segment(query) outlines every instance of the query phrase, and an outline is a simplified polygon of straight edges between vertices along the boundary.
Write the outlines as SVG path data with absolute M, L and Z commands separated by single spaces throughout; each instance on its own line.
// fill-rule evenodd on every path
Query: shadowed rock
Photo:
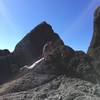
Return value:
M 43 84 L 45 84 L 49 82 L 57 77 L 59 77 L 61 75 L 66 75 L 67 77 L 74 78 L 79 78 L 83 80 L 89 81 L 93 83 L 98 83 L 100 78 L 99 79 L 98 75 L 95 70 L 91 62 L 92 61 L 90 57 L 88 55 L 81 51 L 75 51 L 71 48 L 67 46 L 65 46 L 62 42 L 57 40 L 53 43 L 48 44 L 48 48 L 47 46 L 43 52 L 44 53 L 43 56 L 44 59 L 43 59 L 36 64 L 34 62 L 33 65 L 29 66 L 29 69 L 28 67 L 24 67 L 24 68 L 20 70 L 22 71 L 17 74 L 20 76 L 14 77 L 16 78 L 12 81 L 6 84 L 6 87 L 0 89 L 1 90 L 0 94 L 11 93 L 17 92 L 24 91 L 28 90 L 32 88 L 35 88 L 42 85 Z M 30 69 L 31 66 L 35 66 L 34 67 Z
M 38 58 L 42 56 L 42 51 L 44 44 L 48 41 L 54 40 L 56 39 L 60 39 L 60 37 L 55 33 L 54 32 L 51 26 L 45 22 L 43 22 L 37 26 L 30 32 L 17 44 L 13 53 L 15 56 L 17 60 L 17 64 L 19 64 L 21 66 L 28 64 L 32 64 L 32 62 L 36 61 Z
M 92 40 L 89 47 L 88 52 L 88 54 L 96 59 L 98 59 L 100 56 L 100 7 L 98 7 L 95 12 L 94 17 L 94 30 Z
M 95 12 L 94 17 L 94 30 L 92 40 L 90 44 L 90 46 L 88 50 L 87 54 L 92 57 L 93 61 L 92 62 L 95 69 L 98 74 L 100 75 L 100 7 L 98 7 Z
M 10 54 L 10 51 L 6 49 L 4 50 L 0 50 L 0 57 L 6 56 Z
M 11 55 L 7 56 L 1 60 L 0 60 L 1 65 L 6 64 L 8 64 L 4 66 L 11 65 L 13 66 L 11 67 L 12 66 L 6 67 L 2 67 L 7 69 L 12 73 L 17 72 L 17 75 L 14 76 L 12 80 L 2 85 L 0 89 L 0 100 L 4 99 L 9 100 L 23 100 L 21 99 L 28 100 L 100 100 L 100 70 L 98 70 L 100 65 L 100 58 L 99 60 L 100 54 L 100 34 L 99 36 L 100 28 L 99 30 L 100 24 L 100 15 L 99 17 L 100 12 L 100 8 L 98 8 L 95 13 L 94 22 L 94 32 L 90 47 L 87 54 L 82 51 L 76 51 L 74 50 L 70 47 L 65 45 L 58 35 L 53 31 L 50 25 L 49 25 L 45 22 L 42 23 L 36 27 L 21 40 L 17 45 L 14 51 Z M 29 64 L 23 67 L 22 66 L 26 64 Z M 6 61 L 5 63 L 5 59 L 7 59 Z M 31 66 L 29 65 L 32 64 Z M 19 71 L 17 70 L 20 69 Z
M 12 53 L 8 53 L 10 52 L 6 50 L 0 51 L 0 70 L 1 68 L 0 73 L 0 84 L 6 81 L 10 78 L 16 73 L 18 72 L 19 68 L 25 65 L 30 65 L 38 59 L 41 58 L 42 54 L 42 50 L 44 45 L 47 41 L 55 40 L 59 40 L 59 39 L 61 40 L 59 36 L 55 33 L 50 25 L 45 22 L 42 22 L 42 23 L 38 25 L 30 32 L 16 45 L 15 49 Z

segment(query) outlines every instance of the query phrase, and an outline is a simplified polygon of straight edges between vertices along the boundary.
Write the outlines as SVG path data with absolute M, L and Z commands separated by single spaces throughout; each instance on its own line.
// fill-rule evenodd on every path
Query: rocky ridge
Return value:
M 13 77 L 14 78 L 0 86 L 0 100 L 100 100 L 100 85 L 99 60 L 100 55 L 99 51 L 100 45 L 100 41 L 99 37 L 100 37 L 99 33 L 100 21 L 100 7 L 98 7 L 95 13 L 94 20 L 94 31 L 92 40 L 87 54 L 81 51 L 76 51 L 74 50 L 70 47 L 65 45 L 60 37 L 55 33 L 50 25 L 45 22 L 44 22 L 40 24 L 35 28 L 18 43 L 13 53 L 10 55 L 12 58 L 16 57 L 21 59 L 20 61 L 16 59 L 17 60 L 15 64 L 19 67 L 18 68 L 9 66 L 8 69 L 10 68 L 10 72 L 12 69 L 17 69 L 16 75 Z M 41 61 L 37 64 L 31 69 L 27 68 L 32 64 L 38 59 L 42 58 L 43 56 L 44 60 Z M 43 32 L 44 36 L 43 34 L 40 40 L 39 38 L 40 37 Z
M 56 39 L 60 39 L 60 37 L 55 33 L 50 25 L 45 22 L 42 22 L 42 23 L 38 25 L 30 32 L 16 45 L 15 50 L 11 53 L 7 50 L 1 50 L 0 53 L 0 67 L 1 65 L 0 74 L 0 84 L 4 84 L 3 83 L 8 81 L 11 77 L 15 76 L 19 69 L 20 68 L 23 66 L 28 65 L 30 65 L 38 59 L 41 58 L 42 54 L 42 50 L 45 43 L 48 41 Z M 2 76 L 6 76 L 4 77 L 2 79 Z M 7 56 L 6 53 L 9 53 Z

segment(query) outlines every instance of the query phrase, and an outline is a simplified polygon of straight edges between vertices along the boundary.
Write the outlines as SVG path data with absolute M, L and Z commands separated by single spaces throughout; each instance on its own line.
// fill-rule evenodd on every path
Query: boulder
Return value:
M 100 100 L 100 85 L 91 83 L 87 81 L 82 80 L 77 78 L 69 78 L 64 75 L 62 75 L 52 80 L 47 83 L 43 84 L 42 85 L 35 88 L 31 88 L 30 90 L 17 92 L 13 93 L 10 93 L 3 95 L 0 96 L 0 100 Z M 6 88 L 6 85 L 5 86 Z

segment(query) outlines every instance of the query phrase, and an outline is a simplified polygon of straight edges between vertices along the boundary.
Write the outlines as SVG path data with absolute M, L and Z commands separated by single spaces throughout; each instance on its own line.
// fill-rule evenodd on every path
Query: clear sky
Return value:
M 93 30 L 93 13 L 96 7 L 100 5 L 100 0 L 0 0 L 0 49 L 8 49 L 11 51 L 13 51 L 15 46 L 28 32 L 34 28 L 34 26 L 35 26 L 43 21 L 47 21 L 50 25 L 51 24 L 55 32 L 59 33 L 59 34 L 66 44 L 70 46 L 76 50 L 82 50 L 86 52 L 90 42 L 92 36 Z

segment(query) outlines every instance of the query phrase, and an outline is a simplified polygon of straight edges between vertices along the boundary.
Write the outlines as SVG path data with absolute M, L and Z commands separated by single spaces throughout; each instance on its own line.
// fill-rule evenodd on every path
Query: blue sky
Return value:
M 51 24 L 55 32 L 59 33 L 59 34 L 63 40 L 64 40 L 65 44 L 70 46 L 76 50 L 82 50 L 86 52 L 89 45 L 90 41 L 92 37 L 93 29 L 93 13 L 96 7 L 100 5 L 100 0 L 0 0 L 0 49 L 8 49 L 11 51 L 13 51 L 15 47 L 16 44 L 32 29 L 38 24 L 42 22 L 42 21 L 46 21 L 50 24 Z

